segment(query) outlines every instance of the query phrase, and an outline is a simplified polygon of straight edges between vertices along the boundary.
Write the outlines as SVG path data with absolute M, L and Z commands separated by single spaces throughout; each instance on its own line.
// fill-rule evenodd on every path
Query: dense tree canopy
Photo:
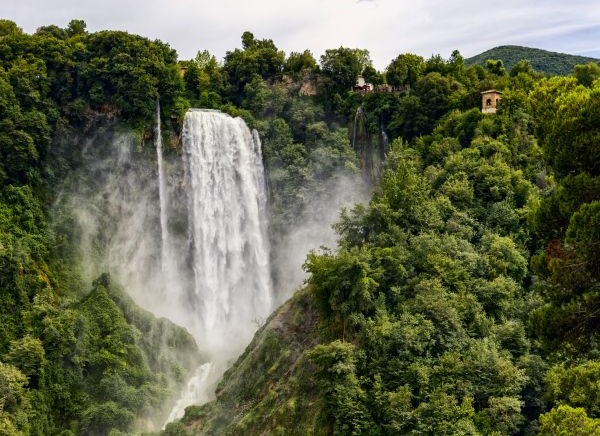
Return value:
M 149 328 L 171 338 L 177 337 L 186 348 L 195 349 L 190 336 L 172 324 L 160 322 L 138 309 L 105 275 L 92 285 L 84 283 L 73 254 L 77 247 L 62 244 L 67 235 L 59 232 L 50 218 L 50 208 L 57 195 L 60 183 L 78 164 L 82 137 L 99 125 L 122 125 L 144 137 L 155 117 L 156 101 L 160 96 L 168 113 L 182 90 L 177 74 L 176 53 L 165 44 L 122 32 L 87 33 L 85 22 L 73 19 L 65 30 L 53 25 L 42 27 L 32 35 L 24 34 L 13 22 L 2 20 L 0 26 L 0 433 L 10 435 L 83 434 L 107 434 L 113 429 L 130 430 L 138 416 L 153 418 L 176 388 L 174 373 L 187 371 L 180 348 L 175 346 L 172 355 L 149 359 L 161 339 L 152 337 Z M 140 340 L 143 334 L 148 335 L 148 343 Z M 168 361 L 177 357 L 183 364 Z
M 423 75 L 425 68 L 425 62 L 423 58 L 417 55 L 406 53 L 400 55 L 387 67 L 386 74 L 387 82 L 391 85 L 397 87 L 406 87 L 410 88 L 414 86 L 419 78 Z
M 257 40 L 251 32 L 247 31 L 242 36 L 242 42 L 243 50 L 237 49 L 227 52 L 224 62 L 223 67 L 228 75 L 228 80 L 232 87 L 232 97 L 234 101 L 239 103 L 242 92 L 245 86 L 257 75 L 264 80 L 272 79 L 279 76 L 282 72 L 285 58 L 285 54 L 277 48 L 271 39 Z
M 358 76 L 362 71 L 366 62 L 355 49 L 341 47 L 337 49 L 329 49 L 321 56 L 320 61 L 321 69 L 323 76 L 323 91 L 329 99 L 341 98 L 345 97 L 355 83 Z
M 277 94 L 277 86 L 256 80 L 247 89 L 245 106 L 259 119 L 270 119 L 265 141 L 265 158 L 270 165 L 274 204 L 291 205 L 295 194 L 312 179 L 301 169 L 313 145 L 314 132 L 327 132 L 317 121 L 322 117 L 349 125 L 359 118 L 373 138 L 383 130 L 393 141 L 369 203 L 346 210 L 335 227 L 340 235 L 339 249 L 309 254 L 305 267 L 310 274 L 307 290 L 322 318 L 318 345 L 308 347 L 303 356 L 313 367 L 324 411 L 309 428 L 324 434 L 569 434 L 595 434 L 599 419 L 593 386 L 597 383 L 597 298 L 598 190 L 595 148 L 593 67 L 577 68 L 575 77 L 546 79 L 526 61 L 515 64 L 507 75 L 502 62 L 490 60 L 488 69 L 467 66 L 457 50 L 446 60 L 436 55 L 427 60 L 408 54 L 398 56 L 386 70 L 387 83 L 396 87 L 396 92 L 354 93 L 349 90 L 358 74 L 377 76 L 368 66 L 363 68 L 351 49 L 328 50 L 321 58 L 320 94 L 311 102 L 288 95 L 281 117 L 274 118 L 267 108 Z M 277 429 L 277 423 L 291 423 L 302 414 L 290 406 L 308 392 L 307 365 L 302 359 L 302 371 L 295 368 L 284 382 L 265 377 L 256 382 L 268 390 L 287 382 L 296 387 L 279 391 L 267 400 L 275 410 L 286 410 L 286 416 L 262 422 L 254 409 L 238 409 L 241 416 L 221 425 L 231 431 Z M 493 88 L 504 92 L 495 116 L 480 113 L 481 91 Z M 225 376 L 224 394 L 249 374 L 235 371 Z M 254 345 L 250 353 L 268 353 L 277 362 L 285 357 L 266 345 Z M 286 216 L 288 206 L 275 211 L 274 216 Z M 315 123 L 305 127 L 295 122 L 304 119 Z
M 447 60 L 438 55 L 427 60 L 407 52 L 394 58 L 383 75 L 372 66 L 367 50 L 342 47 L 325 51 L 318 65 L 311 51 L 284 53 L 269 39 L 257 39 L 250 31 L 242 34 L 242 47 L 228 52 L 222 63 L 207 51 L 181 63 L 169 45 L 117 30 L 89 33 L 83 20 L 72 20 L 65 29 L 49 24 L 28 35 L 13 22 L 0 19 L 0 434 L 122 434 L 132 430 L 138 419 L 155 417 L 165 399 L 196 356 L 185 357 L 182 348 L 195 349 L 188 334 L 137 309 L 107 274 L 85 285 L 69 243 L 69 217 L 49 218 L 59 183 L 81 164 L 85 136 L 108 130 L 131 130 L 141 154 L 153 155 L 147 144 L 154 134 L 157 99 L 171 138 L 169 153 L 177 154 L 182 115 L 191 106 L 208 107 L 241 116 L 260 133 L 269 189 L 273 257 L 280 255 L 279 237 L 314 212 L 314 204 L 342 177 L 354 177 L 371 161 L 372 200 L 344 211 L 337 225 L 339 247 L 309 254 L 305 268 L 310 274 L 305 291 L 286 308 L 295 318 L 261 330 L 253 347 L 259 347 L 260 364 L 245 366 L 254 378 L 223 385 L 219 399 L 228 397 L 227 386 L 246 386 L 247 397 L 230 424 L 238 433 L 264 426 L 255 433 L 292 434 L 310 427 L 326 434 L 460 434 L 464 435 L 597 434 L 600 424 L 598 351 L 600 210 L 600 86 L 598 64 L 577 65 L 570 77 L 544 78 L 527 60 L 511 65 L 508 75 L 501 59 L 490 59 L 485 66 L 467 66 L 457 50 Z M 481 91 L 494 88 L 503 92 L 495 116 L 480 112 Z M 389 84 L 370 93 L 351 91 L 360 73 L 370 84 Z M 297 341 L 295 350 L 273 345 L 276 334 L 289 334 Z M 170 355 L 155 356 L 156 346 L 166 339 L 175 344 Z M 309 420 L 299 406 L 306 397 L 319 412 Z M 274 408 L 264 421 L 252 407 L 266 402 Z M 276 425 L 300 417 L 309 424 L 283 428 Z M 186 434 L 190 428 L 180 424 L 167 428 L 167 434 Z M 289 382 L 283 391 L 276 391 L 276 376 Z M 276 286 L 287 279 L 273 272 Z M 196 413 L 208 413 L 218 402 Z

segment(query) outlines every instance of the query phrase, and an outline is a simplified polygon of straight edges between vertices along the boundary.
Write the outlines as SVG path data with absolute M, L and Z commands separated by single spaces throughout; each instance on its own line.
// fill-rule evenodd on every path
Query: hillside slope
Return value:
M 169 424 L 162 435 L 237 435 L 241 434 L 264 435 L 318 435 L 331 433 L 323 415 L 324 403 L 322 393 L 315 384 L 315 368 L 307 361 L 305 353 L 317 344 L 320 336 L 318 330 L 320 320 L 312 294 L 305 290 L 299 292 L 275 312 L 257 333 L 245 352 L 225 374 L 216 391 L 217 400 L 202 406 L 187 407 L 185 416 L 181 421 Z
M 487 59 L 502 59 L 507 70 L 511 68 L 519 61 L 524 59 L 529 60 L 535 70 L 543 72 L 549 75 L 567 75 L 571 73 L 575 65 L 599 61 L 598 59 L 555 52 L 534 48 L 508 45 L 496 47 L 486 51 L 478 55 L 465 59 L 466 66 L 475 65 L 475 64 L 485 66 Z

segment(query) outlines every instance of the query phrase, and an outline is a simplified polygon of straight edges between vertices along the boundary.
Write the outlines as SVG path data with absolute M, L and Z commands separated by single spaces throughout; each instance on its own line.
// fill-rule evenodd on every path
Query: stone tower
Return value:
M 492 89 L 492 90 L 483 91 L 481 94 L 482 96 L 482 112 L 489 114 L 496 114 L 497 104 L 502 97 L 502 92 L 498 91 Z

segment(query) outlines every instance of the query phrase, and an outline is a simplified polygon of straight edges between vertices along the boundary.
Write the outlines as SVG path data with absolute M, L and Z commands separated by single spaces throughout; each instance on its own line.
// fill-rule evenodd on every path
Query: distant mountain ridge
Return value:
M 586 64 L 592 62 L 600 63 L 600 59 L 555 52 L 534 48 L 510 45 L 494 47 L 476 56 L 464 59 L 467 66 L 478 64 L 484 66 L 488 59 L 501 59 L 508 72 L 518 61 L 525 59 L 529 60 L 535 70 L 543 72 L 549 75 L 567 75 L 572 73 L 574 66 L 578 64 Z

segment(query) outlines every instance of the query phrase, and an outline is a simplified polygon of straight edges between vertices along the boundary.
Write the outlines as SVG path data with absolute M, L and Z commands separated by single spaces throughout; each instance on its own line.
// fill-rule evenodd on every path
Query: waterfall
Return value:
M 389 139 L 387 134 L 384 129 L 383 123 L 381 123 L 380 128 L 381 135 L 380 150 L 380 157 L 382 161 L 384 161 L 387 155 L 388 150 L 389 146 Z
M 193 281 L 188 297 L 188 310 L 193 312 L 196 322 L 193 333 L 201 350 L 208 356 L 210 365 L 203 364 L 189 383 L 188 388 L 170 414 L 169 420 L 182 416 L 185 407 L 191 404 L 207 401 L 217 380 L 233 359 L 240 354 L 250 341 L 258 326 L 266 319 L 273 309 L 272 304 L 266 213 L 266 193 L 260 141 L 256 132 L 252 134 L 242 119 L 211 110 L 189 110 L 185 117 L 182 134 L 188 209 L 189 238 Z
M 190 380 L 180 398 L 172 409 L 166 421 L 168 423 L 182 417 L 186 407 L 193 404 L 202 404 L 212 400 L 211 393 L 207 388 L 207 383 L 211 375 L 212 367 L 212 362 L 208 362 L 199 366 Z
M 161 269 L 164 273 L 168 271 L 168 262 L 170 262 L 170 256 L 169 233 L 167 225 L 168 221 L 168 201 L 166 183 L 166 179 L 164 167 L 162 147 L 161 116 L 160 118 L 160 104 L 159 99 L 157 99 L 156 110 L 156 140 L 155 138 L 157 156 L 158 172 L 159 202 L 159 206 L 161 237 Z
M 368 183 L 372 183 L 373 169 L 373 161 L 371 139 L 367 127 L 367 120 L 362 106 L 359 106 L 356 112 L 354 122 L 352 140 L 352 146 L 359 156 L 361 170 L 364 178 Z
M 242 119 L 212 111 L 192 110 L 187 113 L 184 121 L 183 140 L 187 164 L 190 233 L 193 249 L 194 300 L 198 305 L 196 310 L 201 320 L 202 334 L 208 342 L 213 342 L 212 334 L 219 334 L 217 348 L 227 346 L 221 341 L 248 342 L 253 334 L 252 324 L 256 319 L 267 317 L 271 310 L 271 297 L 268 240 L 266 233 L 266 197 L 260 146 Z
M 160 103 L 156 101 L 155 154 L 141 147 L 136 136 L 113 131 L 94 136 L 84 145 L 82 171 L 63 188 L 64 192 L 56 206 L 57 213 L 68 209 L 76 221 L 83 266 L 90 281 L 105 271 L 143 308 L 187 329 L 194 337 L 198 346 L 197 370 L 191 372 L 188 385 L 171 411 L 165 410 L 156 416 L 157 425 L 181 416 L 188 405 L 203 403 L 214 397 L 214 388 L 224 372 L 249 344 L 258 327 L 271 314 L 273 307 L 269 247 L 267 233 L 267 197 L 259 136 L 241 120 L 216 111 L 188 111 L 182 130 L 182 157 L 178 160 L 175 153 L 163 154 Z M 169 355 L 169 343 L 156 353 Z M 170 387 L 180 384 L 180 380 L 169 380 Z
M 353 125 L 352 140 L 352 146 L 360 160 L 360 165 L 364 180 L 371 185 L 375 183 L 379 178 L 381 173 L 388 149 L 388 138 L 383 126 L 383 122 L 380 122 L 380 133 L 378 143 L 375 147 L 373 141 L 368 129 L 368 121 L 366 115 L 362 106 L 359 106 L 356 112 Z

